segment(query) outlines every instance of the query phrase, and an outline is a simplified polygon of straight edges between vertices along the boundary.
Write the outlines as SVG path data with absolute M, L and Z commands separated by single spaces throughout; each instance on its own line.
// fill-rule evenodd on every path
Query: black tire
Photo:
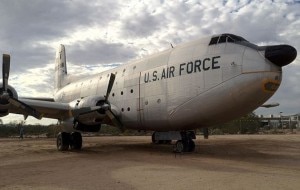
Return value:
M 160 144 L 160 141 L 159 140 L 155 140 L 155 131 L 152 135 L 152 143 L 155 144 Z
M 57 137 L 57 149 L 60 151 L 65 151 L 69 149 L 70 139 L 70 134 L 65 132 L 60 132 Z
M 182 140 L 178 140 L 175 145 L 175 150 L 174 151 L 179 153 L 184 152 L 185 146 Z
M 194 152 L 195 148 L 195 142 L 192 140 L 190 140 L 188 144 L 188 152 Z
M 70 148 L 73 150 L 80 150 L 82 147 L 82 138 L 81 133 L 77 132 L 72 132 L 70 136 Z

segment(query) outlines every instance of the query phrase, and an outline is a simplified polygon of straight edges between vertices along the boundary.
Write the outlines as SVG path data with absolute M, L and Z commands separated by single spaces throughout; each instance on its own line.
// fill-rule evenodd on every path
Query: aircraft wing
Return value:
M 10 55 L 6 54 L 3 54 L 2 75 L 3 79 L 0 85 L 1 88 L 0 93 L 0 117 L 5 116 L 10 113 L 20 114 L 24 115 L 25 119 L 30 115 L 40 120 L 43 117 L 57 119 L 62 120 L 66 120 L 72 118 L 74 119 L 74 124 L 79 122 L 81 126 L 85 126 L 89 125 L 91 126 L 106 123 L 112 123 L 122 129 L 122 123 L 117 115 L 118 113 L 116 107 L 110 104 L 108 100 L 111 91 L 115 80 L 115 74 L 111 73 L 106 94 L 104 97 L 97 97 L 98 99 L 101 98 L 101 101 L 93 102 L 96 98 L 94 96 L 86 97 L 79 100 L 75 100 L 68 103 L 56 102 L 51 98 L 18 98 L 16 90 L 12 87 L 8 85 L 8 81 L 10 68 Z
M 40 97 L 20 97 L 20 99 L 35 100 L 39 100 L 43 101 L 54 102 L 54 98 L 50 98 Z
M 30 99 L 24 98 L 20 98 L 19 100 L 27 105 L 31 107 L 41 114 L 41 118 L 42 117 L 57 119 L 65 119 L 71 117 L 70 108 L 69 104 L 68 103 L 64 103 L 47 101 L 31 98 Z M 10 113 L 21 114 L 25 116 L 32 115 L 22 108 L 22 105 L 18 106 L 11 104 L 10 109 Z
M 77 109 L 69 105 L 69 103 L 53 102 L 45 100 L 41 100 L 41 98 L 36 99 L 34 98 L 20 98 L 18 103 L 10 104 L 9 113 L 22 114 L 26 118 L 30 115 L 35 117 L 39 119 L 43 117 L 62 120 L 65 120 L 69 118 L 73 118 L 77 121 L 83 122 L 92 117 L 100 117 L 102 121 L 99 123 L 106 124 L 111 124 L 116 126 L 123 130 L 122 122 L 119 119 L 119 110 L 114 105 L 110 105 L 109 110 L 108 107 L 97 106 L 85 107 Z M 104 109 L 105 111 L 103 115 L 99 115 L 98 111 Z M 28 111 L 22 104 L 26 104 L 26 106 L 32 109 Z M 34 115 L 31 113 L 39 113 Z M 36 115 L 39 115 L 39 117 L 36 117 Z

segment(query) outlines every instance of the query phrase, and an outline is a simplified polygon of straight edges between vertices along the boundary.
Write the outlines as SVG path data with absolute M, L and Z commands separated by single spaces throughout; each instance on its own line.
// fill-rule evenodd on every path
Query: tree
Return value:
M 261 124 L 258 117 L 256 116 L 254 112 L 252 112 L 238 119 L 222 124 L 217 125 L 211 128 L 211 133 L 214 134 L 217 132 L 219 134 L 253 134 L 258 132 L 260 127 L 261 127 Z

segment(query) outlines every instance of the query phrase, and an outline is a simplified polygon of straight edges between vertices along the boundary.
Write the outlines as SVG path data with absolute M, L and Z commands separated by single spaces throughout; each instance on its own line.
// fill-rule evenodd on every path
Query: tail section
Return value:
M 54 83 L 55 91 L 56 91 L 63 87 L 65 85 L 66 85 L 67 74 L 67 70 L 66 59 L 65 49 L 64 45 L 60 44 L 56 52 L 55 63 L 55 85 Z

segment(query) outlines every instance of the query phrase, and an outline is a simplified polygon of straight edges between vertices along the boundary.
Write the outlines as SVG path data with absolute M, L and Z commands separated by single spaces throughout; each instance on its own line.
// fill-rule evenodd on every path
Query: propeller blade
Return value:
M 37 111 L 37 110 L 26 104 L 25 103 L 18 100 L 14 98 L 10 97 L 9 100 L 10 103 L 18 108 L 24 109 L 23 110 L 27 113 L 29 114 L 27 115 L 30 115 L 38 119 L 41 119 L 42 118 L 42 114 Z
M 122 123 L 121 122 L 115 115 L 111 110 L 107 110 L 106 113 L 106 114 L 111 120 L 115 126 L 119 128 L 122 132 L 124 132 L 124 128 Z
M 115 74 L 111 73 L 108 86 L 107 91 L 105 98 L 105 102 L 109 101 L 108 100 L 108 98 L 112 89 L 114 82 L 115 78 Z
M 2 69 L 3 85 L 3 92 L 7 92 L 8 82 L 9 75 L 10 65 L 10 55 L 6 54 L 3 54 L 3 60 Z

